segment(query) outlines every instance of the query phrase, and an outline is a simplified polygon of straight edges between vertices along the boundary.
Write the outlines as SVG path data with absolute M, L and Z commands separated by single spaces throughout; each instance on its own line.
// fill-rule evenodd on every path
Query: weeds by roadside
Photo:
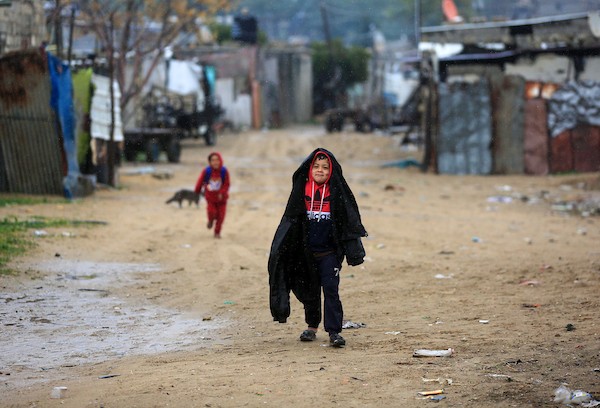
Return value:
M 41 230 L 47 228 L 54 228 L 68 226 L 75 226 L 101 224 L 106 224 L 101 221 L 87 221 L 60 219 L 48 219 L 38 216 L 34 216 L 25 220 L 21 220 L 14 216 L 11 216 L 0 219 L 0 276 L 13 273 L 15 272 L 6 267 L 9 261 L 15 257 L 21 255 L 36 245 L 32 237 L 27 235 L 27 230 Z M 27 204 L 47 202 L 47 201 L 26 198 L 22 199 L 8 199 L 0 198 L 0 207 L 5 206 L 8 201 L 11 204 Z

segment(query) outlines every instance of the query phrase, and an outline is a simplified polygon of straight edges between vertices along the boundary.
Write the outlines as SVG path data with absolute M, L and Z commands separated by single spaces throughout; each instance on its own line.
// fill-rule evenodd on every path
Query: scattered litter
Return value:
M 492 196 L 487 198 L 487 202 L 494 203 L 511 203 L 513 200 L 513 198 L 509 196 Z
M 53 388 L 51 392 L 51 398 L 54 399 L 60 399 L 65 398 L 67 389 L 67 387 L 63 386 L 62 386 L 53 387 Z
M 507 382 L 511 382 L 513 378 L 508 375 L 500 374 L 486 374 L 486 378 L 487 377 L 498 379 L 503 379 L 507 381 Z
M 540 281 L 532 279 L 533 280 L 525 280 L 520 282 L 519 285 L 526 286 L 536 286 L 540 285 Z
M 345 329 L 350 329 L 363 328 L 368 326 L 364 323 L 358 323 L 350 321 L 347 321 L 343 323 L 342 328 Z
M 566 328 L 567 331 L 574 331 L 576 329 L 574 325 L 570 323 L 568 324 L 567 324 L 565 328 Z
M 185 248 L 191 248 L 191 244 L 184 244 L 180 247 Z
M 378 244 L 376 248 L 378 249 L 382 249 L 386 247 L 385 244 L 381 243 L 379 244 Z
M 483 324 L 487 324 L 491 321 L 487 320 L 479 320 L 479 323 Z
M 120 169 L 119 174 L 124 175 L 137 175 L 150 174 L 155 172 L 156 171 L 154 167 L 150 166 L 144 166 L 146 167 L 142 167 L 127 169 Z
M 152 174 L 152 177 L 160 180 L 169 179 L 171 179 L 173 176 L 172 172 L 164 171 L 162 172 L 156 172 Z
M 120 374 L 106 374 L 108 375 L 104 375 L 97 377 L 100 379 L 105 379 L 112 378 L 120 376 Z
M 405 188 L 401 186 L 397 186 L 389 184 L 387 184 L 384 188 L 385 191 L 397 191 L 404 192 L 405 190 Z
M 449 357 L 453 355 L 455 349 L 449 348 L 448 349 L 442 350 L 417 349 L 413 351 L 413 357 Z
M 429 399 L 433 402 L 438 402 L 446 398 L 444 395 L 434 395 L 436 396 L 431 396 Z
M 555 395 L 554 402 L 561 403 L 565 404 L 569 406 L 575 405 L 579 405 L 586 408 L 600 406 L 600 401 L 595 400 L 591 394 L 587 392 L 581 390 L 577 390 L 571 391 L 567 386 L 567 384 L 563 383 L 555 391 Z
M 223 303 L 223 304 L 228 305 L 234 305 L 235 303 L 234 301 L 226 300 Z
M 521 305 L 523 306 L 521 307 L 528 308 L 536 308 L 541 307 L 541 304 L 536 304 L 538 303 L 534 304 L 525 303 Z
M 44 230 L 35 230 L 34 233 L 35 236 L 39 237 L 43 236 L 47 236 L 48 234 L 48 232 Z
M 453 381 L 451 378 L 445 379 L 441 378 L 437 377 L 439 378 L 430 379 L 422 377 L 422 381 L 427 383 L 432 382 L 436 382 L 442 385 L 446 384 L 451 385 L 452 385 Z
M 439 390 L 425 391 L 417 392 L 417 395 L 422 396 L 428 396 L 439 395 L 444 393 L 444 390 L 442 389 L 437 389 Z
M 577 234 L 584 236 L 587 235 L 587 229 L 582 227 L 577 229 Z
M 384 333 L 387 335 L 397 335 L 401 333 L 400 331 L 389 331 Z
M 471 238 L 471 241 L 475 243 L 479 243 L 483 241 L 479 238 L 480 237 L 475 236 Z
M 446 275 L 440 274 L 436 274 L 434 277 L 434 278 L 439 279 L 449 279 L 453 278 L 454 275 L 452 274 Z
M 554 203 L 556 204 L 552 204 L 551 209 L 555 211 L 565 212 L 569 212 L 574 210 L 575 207 L 573 203 Z

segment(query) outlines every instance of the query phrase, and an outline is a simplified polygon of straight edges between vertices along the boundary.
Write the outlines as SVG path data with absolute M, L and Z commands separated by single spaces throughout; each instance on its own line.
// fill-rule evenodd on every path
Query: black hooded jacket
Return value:
M 290 314 L 290 290 L 294 293 L 300 302 L 320 308 L 320 281 L 318 272 L 314 266 L 313 255 L 307 246 L 307 217 L 304 199 L 305 187 L 314 156 L 319 152 L 327 153 L 331 161 L 331 174 L 328 182 L 331 196 L 331 216 L 333 220 L 333 233 L 336 246 L 336 254 L 340 263 L 346 258 L 347 263 L 352 266 L 358 265 L 364 262 L 365 251 L 360 238 L 368 235 L 362 224 L 358 207 L 354 196 L 343 176 L 341 167 L 331 152 L 319 147 L 311 153 L 294 173 L 292 177 L 292 190 L 287 203 L 284 214 L 277 229 L 272 244 L 268 264 L 270 295 L 270 309 L 274 320 L 285 323 Z

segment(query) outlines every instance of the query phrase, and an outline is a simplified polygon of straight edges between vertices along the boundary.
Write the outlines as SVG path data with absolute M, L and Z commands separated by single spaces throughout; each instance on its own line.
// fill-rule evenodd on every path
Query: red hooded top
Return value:
M 333 162 L 327 153 L 323 151 L 319 151 L 314 156 L 308 171 L 308 176 L 304 191 L 304 197 L 308 220 L 308 245 L 313 252 L 327 252 L 333 250 L 335 247 L 332 231 L 331 202 L 330 186 L 329 181 L 333 172 Z M 330 169 L 329 175 L 324 183 L 319 185 L 313 180 L 312 169 L 314 163 L 320 155 L 325 155 L 329 163 Z
M 218 152 L 211 152 L 208 157 L 209 165 L 203 169 L 197 181 L 195 188 L 196 195 L 203 192 L 207 202 L 216 203 L 228 201 L 228 192 L 230 184 L 229 172 L 223 164 L 223 160 L 221 154 Z M 215 154 L 220 160 L 220 165 L 218 169 L 215 169 L 210 166 L 210 158 Z

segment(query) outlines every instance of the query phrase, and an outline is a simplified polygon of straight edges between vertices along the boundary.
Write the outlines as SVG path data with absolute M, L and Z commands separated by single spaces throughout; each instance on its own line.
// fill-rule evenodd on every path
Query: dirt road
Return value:
M 421 173 L 414 167 L 382 166 L 400 159 L 419 158 L 418 153 L 403 151 L 397 138 L 373 134 L 325 134 L 320 126 L 278 131 L 225 134 L 217 141 L 233 180 L 222 240 L 215 240 L 205 226 L 205 205 L 179 208 L 164 202 L 179 188 L 192 188 L 210 150 L 199 141 L 185 141 L 181 164 L 125 165 L 121 168 L 119 190 L 99 190 L 91 197 L 69 204 L 50 204 L 0 208 L 0 217 L 36 215 L 108 222 L 104 225 L 38 231 L 37 247 L 11 264 L 20 275 L 0 278 L 0 323 L 0 406 L 16 407 L 281 407 L 285 406 L 418 407 L 431 404 L 417 392 L 444 389 L 441 404 L 451 407 L 556 407 L 554 391 L 563 381 L 571 387 L 600 395 L 600 218 L 566 210 L 564 204 L 599 195 L 599 174 L 540 177 L 512 177 L 441 176 Z M 363 327 L 344 330 L 345 349 L 330 348 L 322 331 L 314 344 L 297 340 L 304 327 L 302 308 L 294 299 L 291 317 L 286 325 L 273 322 L 269 312 L 266 263 L 270 244 L 291 188 L 291 174 L 305 156 L 320 145 L 335 153 L 357 198 L 369 236 L 364 242 L 368 258 L 361 267 L 343 266 L 341 292 L 346 320 Z M 451 349 L 452 357 L 415 358 L 414 349 Z M 62 400 L 50 398 L 53 387 L 66 387 Z

